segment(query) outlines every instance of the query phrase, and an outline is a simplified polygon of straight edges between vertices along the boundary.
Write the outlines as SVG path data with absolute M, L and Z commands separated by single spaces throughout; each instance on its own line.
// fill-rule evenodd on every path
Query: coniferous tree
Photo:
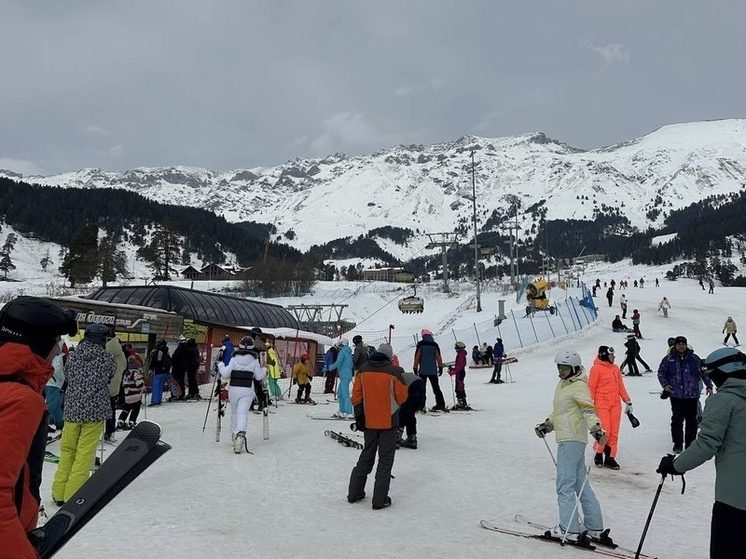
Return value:
M 42 270 L 46 272 L 48 266 L 52 265 L 53 263 L 50 256 L 49 251 L 48 249 L 44 257 L 40 260 L 40 264 L 42 268 Z
M 4 278 L 7 278 L 8 272 L 17 268 L 13 263 L 10 255 L 14 249 L 18 237 L 13 233 L 9 233 L 6 238 L 5 242 L 0 250 L 0 268 L 4 273 Z
M 131 277 L 127 269 L 127 259 L 124 251 L 118 249 L 118 237 L 112 236 L 108 236 L 101 240 L 98 249 L 98 273 L 102 281 L 103 288 L 107 286 L 109 282 L 113 282 L 120 278 L 128 279 Z
M 179 258 L 182 245 L 182 240 L 176 231 L 161 224 L 157 225 L 149 243 L 137 251 L 137 255 L 148 263 L 148 266 L 154 271 L 154 280 L 171 280 L 171 272 L 177 272 L 175 266 Z
M 98 262 L 98 226 L 89 222 L 73 240 L 60 268 L 60 272 L 69 280 L 72 287 L 78 284 L 90 283 L 97 274 Z

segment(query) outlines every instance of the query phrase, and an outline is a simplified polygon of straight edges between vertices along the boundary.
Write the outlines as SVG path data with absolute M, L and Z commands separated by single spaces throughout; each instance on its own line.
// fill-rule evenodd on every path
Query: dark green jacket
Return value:
M 707 399 L 700 427 L 700 432 L 693 444 L 675 459 L 674 466 L 678 472 L 685 472 L 695 468 L 715 456 L 716 473 L 715 500 L 746 511 L 746 380 L 731 378 L 724 383 L 716 394 Z

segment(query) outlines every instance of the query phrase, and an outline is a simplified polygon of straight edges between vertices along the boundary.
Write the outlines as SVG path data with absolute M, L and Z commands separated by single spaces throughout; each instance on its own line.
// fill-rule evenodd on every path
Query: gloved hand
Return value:
M 413 367 L 413 372 L 416 376 L 418 373 L 418 367 L 414 366 L 416 367 Z
M 707 388 L 706 391 L 706 397 L 708 397 L 712 396 L 713 392 L 714 391 L 710 388 Z
M 662 399 L 668 399 L 671 395 L 673 391 L 673 387 L 669 386 L 671 385 L 665 385 L 660 395 L 661 400 Z
M 598 422 L 590 431 L 590 433 L 595 440 L 600 444 L 606 439 L 606 432 Z
M 633 413 L 633 407 L 631 402 L 627 402 L 625 405 L 625 408 L 624 413 L 628 415 Z
M 441 376 L 443 373 L 443 367 L 442 365 L 438 367 L 438 376 Z
M 448 370 L 448 374 L 452 376 L 456 374 L 456 370 L 452 367 L 449 367 Z
M 656 471 L 658 473 L 664 476 L 671 475 L 671 476 L 678 475 L 684 475 L 675 469 L 674 462 L 675 456 L 671 454 L 668 454 L 662 458 Z
M 546 434 L 550 433 L 554 430 L 553 426 L 549 419 L 546 419 L 545 421 L 535 426 L 535 431 L 536 435 L 540 438 L 544 438 Z

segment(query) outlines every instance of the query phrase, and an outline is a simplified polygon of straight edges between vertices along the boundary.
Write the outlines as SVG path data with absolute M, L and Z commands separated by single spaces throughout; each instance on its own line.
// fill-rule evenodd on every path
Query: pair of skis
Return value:
M 334 431 L 328 430 L 324 431 L 324 435 L 333 439 L 344 446 L 353 448 L 358 449 L 363 449 L 364 445 L 358 441 Z
M 518 537 L 537 540 L 560 545 L 567 545 L 577 549 L 595 553 L 602 556 L 611 557 L 619 559 L 657 559 L 648 555 L 640 553 L 639 555 L 633 550 L 616 545 L 608 539 L 608 531 L 601 540 L 593 540 L 587 537 L 582 537 L 576 540 L 568 538 L 564 540 L 551 534 L 551 528 L 531 521 L 520 515 L 515 515 L 514 519 L 516 523 L 521 523 L 542 533 L 532 533 L 509 527 L 500 526 L 485 520 L 480 521 L 480 525 L 487 530 Z
M 160 440 L 161 428 L 158 424 L 146 420 L 137 424 L 111 455 L 71 498 L 42 526 L 34 530 L 29 536 L 41 559 L 48 559 L 54 555 L 105 506 L 154 462 L 172 447 Z

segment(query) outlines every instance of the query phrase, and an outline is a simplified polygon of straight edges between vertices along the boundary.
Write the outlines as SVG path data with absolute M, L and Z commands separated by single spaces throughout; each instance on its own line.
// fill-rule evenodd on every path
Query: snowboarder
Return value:
M 351 472 L 347 498 L 349 503 L 356 503 L 365 497 L 365 487 L 368 475 L 372 471 L 377 453 L 379 455 L 372 500 L 372 509 L 377 510 L 389 507 L 393 503 L 388 495 L 396 448 L 397 432 L 399 421 L 399 408 L 408 398 L 408 387 L 402 376 L 403 368 L 392 366 L 390 359 L 393 354 L 390 344 L 382 344 L 364 364 L 354 380 L 352 400 L 355 406 L 362 406 L 365 425 L 364 438 L 365 444 L 357 463 Z
M 472 360 L 474 364 L 478 366 L 478 365 L 482 364 L 482 357 L 480 349 L 478 345 L 474 345 L 472 349 Z
M 426 382 L 429 378 L 436 401 L 436 404 L 431 411 L 446 411 L 445 401 L 441 390 L 439 386 L 439 377 L 443 371 L 443 364 L 440 350 L 438 345 L 434 340 L 431 330 L 425 328 L 421 330 L 421 339 L 417 344 L 414 359 L 413 368 L 413 372 L 421 377 Z
M 259 355 L 254 346 L 254 341 L 251 336 L 246 336 L 240 340 L 238 350 L 233 353 L 229 362 L 226 366 L 221 360 L 217 363 L 221 381 L 228 383 L 228 390 L 231 407 L 231 430 L 234 453 L 239 454 L 246 448 L 246 434 L 249 409 L 255 397 L 254 386 L 254 380 L 262 381 L 266 375 L 266 369 L 260 365 Z
M 78 330 L 74 312 L 64 310 L 57 305 L 41 298 L 22 296 L 8 303 L 0 311 L 0 360 L 3 364 L 0 376 L 0 445 L 3 451 L 0 479 L 0 538 L 3 556 L 11 558 L 35 558 L 39 556 L 26 535 L 37 526 L 40 502 L 39 491 L 41 482 L 47 431 L 46 411 L 42 391 L 52 372 L 51 362 L 60 349 L 58 342 L 61 334 L 76 335 Z
M 588 387 L 602 426 L 608 437 L 608 441 L 604 446 L 594 442 L 595 455 L 594 460 L 595 465 L 617 470 L 621 469 L 615 458 L 617 456 L 620 421 L 622 411 L 620 401 L 624 402 L 626 415 L 633 412 L 631 400 L 624 384 L 620 369 L 614 362 L 615 354 L 613 347 L 605 346 L 600 346 L 594 363 L 590 370 L 588 381 Z
M 683 336 L 676 336 L 675 341 L 674 351 L 662 359 L 658 371 L 658 379 L 663 391 L 661 395 L 662 399 L 670 398 L 672 414 L 671 425 L 671 433 L 673 445 L 673 452 L 677 454 L 691 445 L 695 438 L 697 431 L 697 417 L 701 388 L 701 380 L 705 385 L 708 398 L 712 393 L 712 383 L 709 377 L 701 374 L 700 359 L 687 345 L 687 338 Z
M 449 367 L 449 375 L 455 376 L 455 392 L 457 401 L 454 407 L 455 409 L 464 410 L 471 409 L 466 400 L 465 384 L 466 352 L 464 342 L 457 341 L 454 347 L 456 355 L 455 361 L 453 367 Z
M 493 347 L 493 353 L 494 367 L 492 377 L 489 382 L 492 383 L 498 383 L 496 384 L 505 383 L 501 379 L 502 361 L 504 356 L 504 347 L 502 339 L 498 337 Z
M 642 358 L 640 354 L 640 347 L 634 334 L 629 334 L 625 343 L 626 350 L 625 355 L 625 359 L 620 366 L 620 370 L 624 370 L 625 365 L 629 365 L 629 376 L 641 376 L 636 362 L 638 361 L 645 367 L 644 372 L 652 372 L 649 366 Z
M 627 332 L 631 331 L 622 321 L 619 315 L 615 315 L 615 319 L 613 320 L 611 325 L 613 332 Z
M 663 297 L 663 298 L 659 304 L 658 310 L 663 312 L 664 318 L 668 318 L 668 311 L 671 307 L 671 305 L 667 297 Z
M 726 334 L 723 344 L 726 345 L 730 337 L 732 336 L 734 340 L 736 346 L 740 345 L 736 335 L 737 333 L 737 325 L 732 316 L 728 316 L 728 317 L 724 325 L 722 333 Z
M 676 457 L 668 455 L 661 459 L 657 472 L 664 475 L 680 475 L 699 466 L 715 456 L 716 479 L 715 484 L 715 502 L 713 507 L 711 523 L 710 557 L 714 559 L 746 558 L 742 529 L 746 516 L 746 486 L 743 482 L 743 473 L 746 469 L 746 453 L 742 452 L 746 437 L 746 415 L 743 404 L 746 399 L 746 355 L 733 348 L 720 348 L 709 354 L 703 364 L 708 376 L 717 388 L 717 393 L 708 400 L 699 426 L 700 432 L 689 448 Z
M 350 394 L 350 384 L 353 379 L 353 374 L 354 360 L 352 351 L 346 338 L 342 338 L 339 352 L 335 361 L 329 368 L 329 370 L 337 370 L 339 377 L 339 383 L 337 392 L 338 404 L 339 409 L 337 415 L 344 418 L 352 418 L 354 412 Z M 364 360 L 361 366 L 364 366 Z
M 612 286 L 607 290 L 606 297 L 610 308 L 613 304 L 614 290 Z
M 605 445 L 606 437 L 588 390 L 587 378 L 578 353 L 571 350 L 562 350 L 554 358 L 560 379 L 555 390 L 552 413 L 546 420 L 535 427 L 536 436 L 542 438 L 556 429 L 557 450 L 557 478 L 556 482 L 559 513 L 559 522 L 552 530 L 552 536 L 576 538 L 585 530 L 590 537 L 600 537 L 603 531 L 603 519 L 600 505 L 588 481 L 584 457 L 588 431 L 600 445 Z M 579 514 L 574 514 L 577 498 L 582 509 L 583 526 L 579 521 Z
M 295 363 L 292 373 L 293 382 L 298 384 L 298 389 L 297 396 L 295 400 L 295 404 L 312 404 L 316 403 L 310 398 L 312 376 L 310 367 L 308 354 L 304 353 L 300 357 L 299 361 Z

